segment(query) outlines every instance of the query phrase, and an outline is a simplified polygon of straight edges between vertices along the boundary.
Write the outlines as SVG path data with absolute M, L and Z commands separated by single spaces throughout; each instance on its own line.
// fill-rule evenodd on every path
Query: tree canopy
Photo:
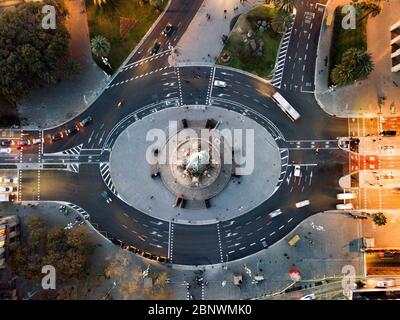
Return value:
M 15 102 L 25 97 L 30 93 L 31 89 L 38 85 L 46 85 L 54 83 L 62 77 L 63 71 L 62 66 L 68 52 L 69 40 L 69 35 L 65 27 L 64 22 L 66 15 L 66 11 L 61 2 L 54 0 L 46 0 L 41 3 L 29 2 L 22 8 L 14 12 L 6 12 L 0 15 L 0 92 L 5 98 L 11 102 Z M 41 12 L 44 4 L 48 4 L 53 5 L 56 9 L 56 29 L 44 29 L 42 26 L 42 20 L 46 15 Z
M 90 258 L 94 248 L 89 239 L 89 235 L 86 229 L 82 226 L 70 230 L 66 230 L 61 227 L 48 228 L 43 219 L 38 216 L 31 216 L 27 222 L 28 234 L 16 247 L 12 249 L 10 257 L 10 263 L 13 273 L 32 281 L 40 281 L 43 276 L 41 270 L 44 265 L 51 265 L 55 267 L 57 280 L 80 279 L 85 279 L 90 265 Z

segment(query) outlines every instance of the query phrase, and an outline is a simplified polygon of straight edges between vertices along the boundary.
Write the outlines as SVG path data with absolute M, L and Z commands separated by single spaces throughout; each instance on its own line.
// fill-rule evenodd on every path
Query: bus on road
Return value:
M 295 121 L 300 118 L 300 115 L 288 102 L 279 92 L 277 92 L 272 95 L 272 98 L 274 101 L 282 110 L 284 112 L 290 117 L 292 121 Z

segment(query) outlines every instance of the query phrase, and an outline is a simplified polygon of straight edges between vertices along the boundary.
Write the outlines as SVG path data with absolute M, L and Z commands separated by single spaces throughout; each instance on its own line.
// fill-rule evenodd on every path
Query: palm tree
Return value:
M 285 11 L 291 13 L 292 13 L 296 5 L 298 0 L 272 0 L 273 3 L 276 8 L 278 8 L 279 11 Z
M 104 57 L 108 56 L 111 47 L 110 44 L 106 38 L 100 35 L 98 35 L 91 39 L 91 49 L 93 54 L 98 57 Z
M 341 63 L 335 67 L 332 71 L 331 76 L 331 80 L 337 85 L 345 85 L 349 84 L 358 79 L 367 77 L 373 70 L 374 66 L 371 55 L 366 51 L 361 49 L 355 48 L 349 48 L 343 55 L 341 59 Z
M 273 30 L 278 33 L 284 33 L 291 24 L 293 19 L 291 15 L 288 12 L 284 11 L 278 11 L 273 17 L 271 24 Z
M 387 219 L 385 215 L 381 212 L 374 214 L 373 215 L 373 221 L 376 225 L 381 226 L 385 225 L 387 223 Z
M 359 21 L 361 21 L 370 15 L 373 17 L 375 17 L 381 13 L 381 8 L 379 4 L 373 3 L 369 3 L 367 8 L 366 9 L 367 12 L 366 13 Z

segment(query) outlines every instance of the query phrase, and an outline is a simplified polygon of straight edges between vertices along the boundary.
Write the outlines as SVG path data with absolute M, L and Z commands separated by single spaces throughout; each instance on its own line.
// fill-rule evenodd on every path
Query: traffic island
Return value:
M 224 38 L 225 45 L 218 59 L 219 64 L 228 66 L 246 71 L 267 79 L 271 79 L 271 73 L 274 67 L 278 50 L 282 35 L 272 30 L 271 23 L 273 17 L 277 11 L 275 8 L 263 5 L 255 8 L 246 14 L 240 16 L 228 38 Z

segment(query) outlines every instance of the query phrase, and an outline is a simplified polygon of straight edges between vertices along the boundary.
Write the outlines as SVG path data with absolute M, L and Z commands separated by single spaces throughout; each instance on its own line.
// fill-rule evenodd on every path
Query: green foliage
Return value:
M 42 28 L 42 21 L 43 15 L 41 11 L 43 3 L 32 3 L 30 2 L 16 12 L 6 12 L 0 15 L 0 92 L 5 98 L 11 102 L 15 102 L 22 98 L 26 97 L 30 93 L 31 89 L 38 85 L 46 85 L 54 83 L 60 78 L 60 64 L 62 60 L 66 55 L 68 51 L 69 39 L 69 35 L 64 25 L 64 21 L 66 13 L 65 9 L 61 3 L 54 0 L 46 0 L 44 3 L 55 5 L 56 9 L 57 28 L 54 30 L 46 30 Z
M 292 13 L 296 5 L 298 0 L 272 0 L 272 2 L 276 8 L 280 11 L 283 11 L 288 13 Z
M 366 77 L 373 71 L 374 65 L 370 54 L 366 51 L 354 48 L 351 48 L 344 53 L 342 57 L 341 63 L 334 68 L 331 73 L 331 79 L 335 85 L 345 85 L 350 84 L 355 81 Z
M 10 265 L 13 273 L 32 281 L 39 281 L 43 276 L 40 269 L 45 265 L 51 265 L 55 267 L 58 280 L 77 279 L 84 279 L 90 266 L 90 257 L 93 252 L 94 248 L 89 239 L 89 235 L 83 226 L 69 230 L 66 230 L 61 227 L 48 228 L 43 219 L 37 216 L 33 216 L 27 221 L 28 235 L 10 254 Z
M 286 11 L 281 11 L 280 9 L 274 16 L 272 20 L 272 28 L 275 32 L 280 33 L 284 33 L 291 24 L 293 19 L 292 15 Z
M 109 54 L 111 48 L 110 44 L 106 38 L 100 35 L 98 35 L 91 39 L 91 49 L 93 54 L 98 57 L 107 57 Z
M 379 212 L 380 213 L 373 214 L 373 221 L 376 225 L 381 226 L 386 225 L 387 221 L 387 219 L 385 215 L 383 213 Z

